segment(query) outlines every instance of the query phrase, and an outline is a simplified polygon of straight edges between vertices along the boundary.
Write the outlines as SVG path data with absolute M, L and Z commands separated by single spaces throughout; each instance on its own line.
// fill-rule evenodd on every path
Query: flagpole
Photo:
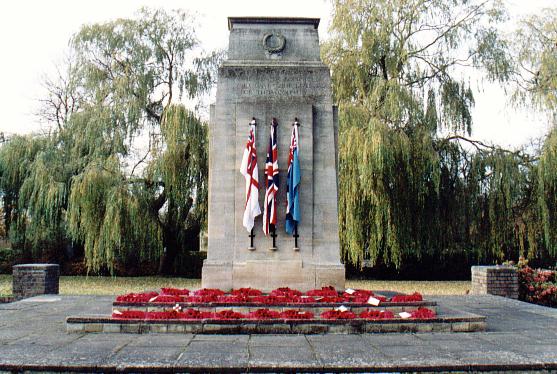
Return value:
M 248 250 L 253 251 L 257 248 L 254 247 L 254 238 L 255 236 L 254 229 L 252 228 L 249 235 L 250 239 L 250 245 L 248 249 Z M 257 125 L 256 118 L 254 117 L 252 117 L 252 119 L 250 123 L 249 124 L 250 128 L 252 126 L 254 126 L 254 129 Z M 255 136 L 255 131 L 254 133 L 254 138 Z M 255 143 L 255 138 L 254 141 Z
M 298 236 L 299 238 L 298 231 L 298 224 L 296 223 L 294 227 L 294 234 L 293 236 L 295 240 L 295 244 L 293 249 L 296 253 L 297 252 L 301 249 L 298 246 Z
M 276 226 L 274 225 L 272 225 L 271 232 L 272 242 L 272 246 L 270 249 L 271 251 L 275 251 L 279 248 L 276 247 L 276 236 L 277 238 L 276 230 Z
M 249 233 L 250 241 L 250 247 L 249 245 L 248 250 L 253 251 L 257 248 L 254 247 L 254 238 L 255 236 L 253 228 L 252 227 L 250 234 Z

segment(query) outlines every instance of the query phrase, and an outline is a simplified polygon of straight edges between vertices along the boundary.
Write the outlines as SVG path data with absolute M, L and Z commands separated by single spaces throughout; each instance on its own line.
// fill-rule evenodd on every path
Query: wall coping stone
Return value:
M 29 264 L 21 264 L 15 265 L 11 268 L 16 269 L 28 269 L 28 268 L 32 269 L 36 268 L 37 269 L 56 268 L 60 268 L 58 264 L 40 263 L 39 263 L 33 263 Z
M 504 270 L 511 271 L 516 271 L 516 268 L 512 266 L 508 265 L 476 265 L 471 267 L 472 271 L 477 270 L 479 271 L 484 270 L 491 270 L 506 271 Z
M 301 25 L 312 25 L 316 30 L 318 27 L 320 22 L 319 18 L 288 17 L 228 17 L 228 29 L 232 31 L 234 24 L 273 24 L 290 25 L 294 24 Z

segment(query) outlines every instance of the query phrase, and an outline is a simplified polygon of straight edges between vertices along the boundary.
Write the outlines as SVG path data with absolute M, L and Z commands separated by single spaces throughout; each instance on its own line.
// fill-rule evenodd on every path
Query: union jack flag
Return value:
M 279 182 L 278 152 L 276 136 L 276 129 L 277 123 L 274 117 L 271 124 L 270 138 L 265 167 L 266 183 L 266 188 L 264 204 L 263 227 L 263 231 L 267 236 L 271 230 L 271 225 L 275 226 L 277 222 L 277 215 L 276 198 L 278 190 Z
M 255 142 L 256 123 L 254 118 L 250 124 L 250 130 L 243 156 L 240 169 L 241 174 L 244 176 L 246 185 L 246 197 L 245 208 L 243 218 L 243 224 L 249 233 L 254 225 L 254 218 L 262 213 L 261 212 L 258 200 L 258 192 L 259 188 L 258 177 L 257 152 Z

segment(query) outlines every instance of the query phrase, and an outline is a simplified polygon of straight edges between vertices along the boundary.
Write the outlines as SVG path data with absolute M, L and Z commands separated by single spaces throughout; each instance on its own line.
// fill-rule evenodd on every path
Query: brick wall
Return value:
M 491 294 L 516 299 L 518 298 L 518 274 L 516 268 L 508 266 L 472 266 L 472 283 L 471 294 Z
M 55 264 L 22 264 L 13 266 L 13 288 L 12 292 L 15 299 L 19 299 L 46 294 L 59 294 L 59 265 Z

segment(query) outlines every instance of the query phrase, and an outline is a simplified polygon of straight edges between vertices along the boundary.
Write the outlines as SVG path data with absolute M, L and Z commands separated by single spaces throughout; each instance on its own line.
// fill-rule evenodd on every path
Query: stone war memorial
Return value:
M 374 281 L 349 280 L 345 286 L 345 268 L 340 255 L 338 211 L 338 143 L 339 117 L 332 98 L 331 71 L 320 59 L 319 18 L 229 17 L 229 53 L 219 68 L 215 103 L 210 108 L 209 134 L 207 255 L 200 279 L 156 278 L 157 286 L 148 279 L 102 282 L 104 289 L 89 283 L 93 292 L 114 287 L 107 295 L 73 294 L 66 278 L 59 282 L 61 267 L 51 264 L 19 264 L 13 269 L 13 298 L 4 303 L 0 294 L 0 372 L 315 372 L 381 372 L 388 373 L 439 372 L 552 372 L 557 370 L 557 309 L 518 301 L 520 274 L 512 266 L 473 266 L 471 289 L 457 294 L 436 293 L 425 297 L 419 292 L 401 293 L 400 283 L 386 283 L 399 290 L 370 290 Z M 445 287 L 432 282 L 424 291 Z M 207 143 L 200 137 L 195 138 L 204 147 Z M 205 135 L 205 124 L 196 122 Z
M 202 272 L 202 287 L 226 289 L 252 287 L 267 291 L 284 286 L 305 290 L 331 285 L 338 289 L 344 288 L 345 270 L 340 261 L 337 204 L 337 162 L 336 158 L 338 122 L 336 108 L 332 103 L 330 71 L 320 58 L 318 30 L 319 18 L 268 18 L 234 17 L 229 19 L 230 36 L 228 58 L 219 69 L 216 102 L 211 108 L 209 136 L 209 192 L 208 251 Z M 256 217 L 251 235 L 242 224 L 246 201 L 246 181 L 239 171 L 252 120 L 255 124 L 255 143 L 259 168 L 259 198 L 262 214 Z M 299 186 L 300 221 L 296 238 L 285 232 L 287 169 L 293 122 L 298 122 L 301 180 Z M 276 119 L 276 143 L 278 150 L 278 190 L 275 201 L 277 222 L 274 231 L 265 236 L 263 231 L 265 186 L 265 160 L 272 120 Z
M 345 289 L 345 269 L 340 260 L 337 197 L 337 143 L 338 117 L 332 102 L 330 72 L 320 59 L 318 28 L 319 18 L 269 18 L 229 17 L 230 38 L 228 58 L 219 69 L 216 103 L 211 109 L 209 136 L 209 191 L 208 252 L 202 271 L 202 288 L 193 291 L 161 287 L 161 292 L 121 295 L 112 302 L 112 316 L 69 316 L 66 321 L 67 331 L 79 333 L 95 332 L 229 334 L 291 334 L 419 332 L 460 332 L 483 331 L 486 327 L 485 316 L 449 309 L 438 310 L 436 301 L 424 300 L 420 294 L 403 295 L 398 292 Z

